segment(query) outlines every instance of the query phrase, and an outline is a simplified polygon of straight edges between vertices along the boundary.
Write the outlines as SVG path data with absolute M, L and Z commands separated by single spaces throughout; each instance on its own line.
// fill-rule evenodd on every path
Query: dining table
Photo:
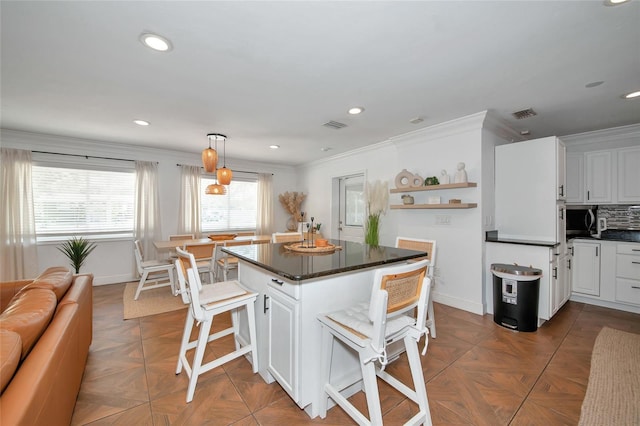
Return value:
M 178 247 L 182 247 L 186 244 L 190 244 L 209 243 L 213 242 L 221 244 L 232 242 L 244 243 L 249 242 L 252 244 L 260 244 L 269 243 L 271 240 L 271 235 L 242 235 L 228 238 L 211 238 L 207 237 L 203 238 L 191 239 L 163 240 L 154 241 L 154 246 L 159 250 L 171 250 Z

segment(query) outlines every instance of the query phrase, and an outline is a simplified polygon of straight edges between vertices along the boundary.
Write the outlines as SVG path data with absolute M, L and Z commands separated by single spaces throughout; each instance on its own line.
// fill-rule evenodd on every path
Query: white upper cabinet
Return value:
M 595 152 L 587 152 L 585 155 L 585 202 L 589 204 L 612 203 L 612 155 L 611 151 L 597 151 Z
M 556 146 L 556 167 L 557 189 L 557 194 L 556 196 L 557 200 L 566 200 L 567 194 L 566 169 L 566 148 L 564 144 L 561 140 L 558 140 Z
M 619 150 L 617 154 L 618 180 L 617 201 L 621 203 L 636 203 L 640 202 L 640 147 L 633 147 Z
M 578 203 L 576 204 L 584 203 L 585 190 L 584 175 L 584 153 L 567 153 L 566 158 L 566 202 L 569 203 Z

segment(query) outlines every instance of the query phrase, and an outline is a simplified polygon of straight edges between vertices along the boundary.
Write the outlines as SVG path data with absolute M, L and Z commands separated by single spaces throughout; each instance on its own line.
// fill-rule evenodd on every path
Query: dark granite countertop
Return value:
M 610 241 L 631 242 L 640 243 L 640 230 L 624 230 L 611 229 L 604 231 L 602 231 L 600 237 L 596 237 L 593 235 L 586 236 L 586 235 L 577 236 L 571 239 L 578 239 L 599 240 Z
M 485 241 L 488 242 L 504 243 L 513 244 L 526 245 L 547 247 L 552 248 L 557 247 L 560 243 L 544 241 L 529 240 L 525 240 L 508 238 L 500 237 L 497 231 L 487 231 L 486 234 Z
M 354 242 L 338 240 L 329 240 L 330 243 L 342 248 L 331 253 L 321 254 L 307 254 L 292 252 L 283 247 L 289 243 L 233 246 L 222 248 L 223 251 L 289 280 L 299 281 L 348 272 L 405 261 L 411 259 L 425 256 L 425 252 L 382 246 L 374 247 L 364 244 Z

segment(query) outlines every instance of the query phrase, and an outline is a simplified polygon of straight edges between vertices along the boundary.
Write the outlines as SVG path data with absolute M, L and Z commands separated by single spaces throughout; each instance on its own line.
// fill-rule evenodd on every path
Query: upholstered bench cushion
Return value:
M 21 358 L 22 347 L 20 335 L 12 331 L 0 329 L 0 393 L 3 392 L 8 383 L 10 382 L 17 368 Z
M 51 267 L 46 270 L 31 283 L 24 287 L 21 291 L 23 292 L 35 288 L 48 289 L 54 292 L 58 302 L 59 302 L 71 286 L 73 275 L 66 267 Z
M 38 288 L 34 288 L 28 291 L 18 293 L 13 299 L 5 311 L 0 314 L 0 329 L 13 331 L 20 335 L 22 345 L 21 360 L 24 360 L 32 348 L 46 329 L 52 318 L 56 308 L 57 300 L 55 293 L 51 290 Z

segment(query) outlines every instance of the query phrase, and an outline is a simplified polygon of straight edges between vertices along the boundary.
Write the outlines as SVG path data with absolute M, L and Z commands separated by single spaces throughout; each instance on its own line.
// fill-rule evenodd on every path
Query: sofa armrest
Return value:
M 25 286 L 33 282 L 33 279 L 26 280 L 10 281 L 4 282 L 0 282 L 0 313 L 4 311 L 13 297 Z

